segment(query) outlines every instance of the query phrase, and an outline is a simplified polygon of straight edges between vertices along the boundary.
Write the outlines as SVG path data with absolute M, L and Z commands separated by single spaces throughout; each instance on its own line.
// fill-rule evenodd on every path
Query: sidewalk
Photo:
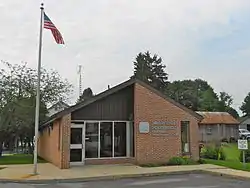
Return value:
M 48 163 L 44 164 L 39 164 L 38 169 L 39 175 L 32 176 L 33 165 L 16 165 L 0 166 L 0 167 L 7 167 L 4 169 L 0 170 L 0 181 L 25 182 L 29 181 L 34 182 L 42 182 L 59 181 L 64 182 L 81 181 L 85 181 L 105 179 L 113 179 L 122 178 L 160 175 L 169 174 L 177 174 L 197 172 L 204 172 L 216 174 L 222 174 L 228 176 L 232 176 L 238 178 L 250 178 L 250 172 L 245 172 L 234 170 L 228 169 L 224 167 L 217 166 L 208 164 L 201 165 L 179 166 L 154 167 L 150 168 L 139 167 L 134 165 L 90 165 L 86 166 L 74 167 L 67 169 L 62 170 Z

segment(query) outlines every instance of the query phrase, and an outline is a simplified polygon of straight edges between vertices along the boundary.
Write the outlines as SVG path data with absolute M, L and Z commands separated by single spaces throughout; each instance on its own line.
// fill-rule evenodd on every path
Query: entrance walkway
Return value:
M 0 167 L 7 167 L 4 169 L 0 170 L 0 180 L 13 181 L 25 181 L 32 180 L 49 181 L 53 180 L 64 181 L 81 181 L 94 180 L 119 178 L 130 177 L 136 177 L 145 176 L 160 175 L 176 173 L 187 173 L 197 171 L 203 171 L 211 173 L 221 173 L 225 175 L 234 176 L 244 178 L 250 178 L 250 172 L 245 172 L 234 170 L 229 169 L 222 167 L 207 164 L 201 165 L 179 166 L 156 167 L 148 168 L 140 167 L 132 165 L 94 165 L 88 166 L 74 167 L 67 169 L 62 170 L 52 165 L 52 164 L 47 163 L 45 164 L 39 164 L 38 169 L 39 175 L 32 176 L 33 165 L 18 165 L 0 166 Z

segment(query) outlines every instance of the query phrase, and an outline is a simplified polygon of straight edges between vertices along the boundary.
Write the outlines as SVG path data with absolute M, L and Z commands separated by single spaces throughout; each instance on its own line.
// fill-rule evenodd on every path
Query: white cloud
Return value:
M 100 0 L 92 1 L 80 0 L 68 1 L 64 0 L 58 1 L 45 0 L 45 9 L 48 15 L 63 34 L 66 43 L 65 47 L 56 45 L 49 31 L 44 31 L 42 64 L 46 67 L 55 69 L 77 86 L 77 65 L 82 63 L 84 72 L 83 79 L 84 87 L 92 87 L 96 93 L 107 88 L 108 84 L 114 85 L 130 77 L 132 73 L 134 56 L 141 51 L 149 50 L 160 55 L 166 63 L 171 79 L 177 79 L 202 77 L 210 81 L 219 90 L 223 88 L 228 89 L 227 82 L 223 81 L 218 72 L 217 76 L 213 76 L 214 72 L 207 72 L 215 69 L 204 64 L 206 57 L 200 57 L 199 50 L 199 44 L 205 40 L 228 35 L 234 30 L 234 26 L 230 22 L 232 17 L 250 9 L 250 0 L 244 0 L 165 0 Z M 0 6 L 0 20 L 2 24 L 0 35 L 0 58 L 12 62 L 27 61 L 31 66 L 36 67 L 37 57 L 39 22 L 39 1 L 25 0 L 21 2 L 14 0 L 8 0 Z M 244 83 L 240 89 L 229 89 L 239 103 L 246 91 Z M 230 75 L 225 75 L 225 79 L 230 79 Z M 224 69 L 230 70 L 230 66 Z

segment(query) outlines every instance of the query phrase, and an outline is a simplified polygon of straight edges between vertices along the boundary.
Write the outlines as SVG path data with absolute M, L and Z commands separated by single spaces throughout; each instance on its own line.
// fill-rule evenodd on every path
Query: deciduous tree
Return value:
M 243 102 L 240 108 L 240 109 L 244 115 L 245 116 L 250 116 L 250 92 L 249 92 L 246 97 L 245 97 Z
M 36 70 L 28 67 L 26 63 L 16 64 L 12 64 L 5 62 L 1 63 L 6 67 L 0 70 L 0 95 L 1 99 L 0 104 L 0 132 L 5 135 L 17 137 L 21 135 L 25 135 L 31 142 L 33 139 L 33 133 L 35 105 L 36 90 L 37 78 L 37 74 Z M 41 85 L 40 89 L 41 95 L 41 101 L 40 120 L 44 120 L 47 110 L 46 106 L 55 102 L 62 98 L 66 99 L 69 95 L 71 91 L 72 86 L 67 80 L 63 80 L 60 76 L 57 71 L 48 71 L 42 68 L 41 73 Z M 1 146 L 1 139 L 0 144 Z

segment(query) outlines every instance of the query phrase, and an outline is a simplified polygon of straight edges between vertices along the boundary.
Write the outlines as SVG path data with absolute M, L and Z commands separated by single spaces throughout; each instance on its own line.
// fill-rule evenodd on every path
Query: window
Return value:
M 247 124 L 247 129 L 249 132 L 250 128 L 250 124 Z
M 114 125 L 114 156 L 117 157 L 125 157 L 126 155 L 126 122 L 115 122 Z
M 86 132 L 85 139 L 85 157 L 88 158 L 98 158 L 98 141 L 99 127 L 99 123 L 97 122 L 95 123 L 86 123 L 86 129 L 85 134 Z
M 81 162 L 82 160 L 82 149 L 70 149 L 70 162 Z
M 207 127 L 206 129 L 206 133 L 207 135 L 211 135 L 212 133 L 212 128 L 211 127 Z
M 74 144 L 82 144 L 82 128 L 71 128 L 71 135 L 70 139 L 71 137 L 71 142 L 69 143 Z
M 130 152 L 130 157 L 134 157 L 134 152 L 135 154 L 134 149 L 134 124 L 135 123 L 131 122 L 129 124 L 129 140 L 130 148 L 129 146 Z
M 112 157 L 113 145 L 113 135 L 112 122 L 101 122 L 100 125 L 100 157 Z
M 182 153 L 189 153 L 190 151 L 190 131 L 189 133 L 190 126 L 190 122 L 188 121 L 181 121 L 181 139 L 182 149 Z
M 109 121 L 111 122 L 103 121 L 86 121 L 71 127 L 70 148 L 70 162 L 78 162 L 87 159 L 111 158 L 122 157 L 134 157 L 134 126 L 133 122 L 123 121 Z

